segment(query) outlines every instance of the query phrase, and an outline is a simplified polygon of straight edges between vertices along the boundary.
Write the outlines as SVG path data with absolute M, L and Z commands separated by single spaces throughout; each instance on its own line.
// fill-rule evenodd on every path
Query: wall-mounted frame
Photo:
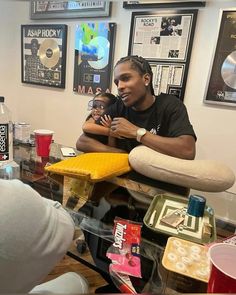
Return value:
M 184 84 L 186 80 L 185 77 L 185 64 L 183 63 L 168 63 L 154 62 L 150 62 L 153 74 L 153 86 L 155 94 L 157 95 L 161 93 L 167 93 L 172 94 L 176 96 L 181 99 L 182 99 L 182 91 L 185 86 Z
M 107 92 L 111 92 L 111 82 L 112 74 L 111 76 L 113 62 L 114 46 L 116 27 L 116 23 L 98 22 L 82 22 L 76 27 L 75 46 L 74 75 L 74 81 L 73 90 L 77 93 L 94 95 L 97 91 Z
M 207 87 L 204 99 L 204 103 L 232 106 L 236 107 L 236 10 L 221 10 L 221 16 L 219 33 L 214 56 L 208 80 Z
M 21 79 L 22 83 L 27 83 L 60 88 L 65 88 L 65 77 L 66 57 L 67 35 L 67 25 L 21 25 Z
M 189 0 L 182 1 L 178 1 L 174 0 L 170 1 L 166 0 L 158 1 L 150 1 L 144 0 L 142 1 L 123 1 L 123 8 L 130 9 L 143 9 L 162 8 L 175 8 L 194 7 L 204 7 L 206 3 L 204 2 L 206 1 L 187 1 Z
M 147 59 L 152 66 L 154 73 L 154 80 L 153 78 L 155 94 L 157 95 L 161 92 L 174 94 L 183 100 L 185 89 L 189 64 L 198 10 L 167 10 L 169 11 L 133 12 L 132 15 L 128 55 L 138 55 Z
M 66 1 L 62 0 L 60 1 L 56 0 L 44 1 L 40 0 L 40 1 L 31 0 L 30 7 L 30 15 L 31 19 L 42 19 L 65 18 L 77 18 L 100 17 L 106 17 L 110 15 L 111 5 L 110 1 L 100 1 L 96 0 L 92 1 L 84 1 L 86 0 L 78 1 Z

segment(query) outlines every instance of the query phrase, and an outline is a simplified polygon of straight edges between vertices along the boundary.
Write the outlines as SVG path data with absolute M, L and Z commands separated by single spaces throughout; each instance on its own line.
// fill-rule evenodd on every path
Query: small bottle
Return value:
M 11 118 L 11 113 L 10 111 L 4 103 L 4 97 L 0 95 L 0 166 L 4 165 L 12 161 L 13 161 L 13 124 Z

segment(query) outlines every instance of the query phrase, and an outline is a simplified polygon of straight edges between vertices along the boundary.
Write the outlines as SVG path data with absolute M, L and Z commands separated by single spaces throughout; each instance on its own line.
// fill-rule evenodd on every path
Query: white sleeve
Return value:
M 40 283 L 60 260 L 64 256 L 72 241 L 74 233 L 74 224 L 72 219 L 68 213 L 64 210 L 60 203 L 45 199 L 29 186 L 18 180 L 0 180 L 0 190 L 1 194 L 0 201 L 0 246 L 0 293 L 27 293 L 35 286 Z

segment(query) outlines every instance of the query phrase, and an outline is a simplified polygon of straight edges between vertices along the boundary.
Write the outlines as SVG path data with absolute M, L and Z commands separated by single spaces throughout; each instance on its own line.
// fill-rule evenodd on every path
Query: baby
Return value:
M 96 139 L 105 144 L 107 144 L 108 138 L 110 131 L 110 127 L 112 119 L 108 116 L 106 114 L 103 118 L 102 116 L 108 107 L 116 102 L 117 98 L 112 94 L 103 92 L 104 93 L 100 93 L 96 94 L 93 100 L 89 101 L 88 108 L 91 112 L 82 127 L 83 131 L 87 136 L 92 137 L 96 134 Z M 96 124 L 96 121 L 101 117 L 101 125 Z

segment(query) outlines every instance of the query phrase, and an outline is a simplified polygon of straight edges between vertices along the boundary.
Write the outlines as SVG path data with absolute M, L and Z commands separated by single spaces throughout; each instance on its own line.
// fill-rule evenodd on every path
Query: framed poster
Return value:
M 193 10 L 191 11 L 145 12 L 133 12 L 132 15 L 131 28 L 129 46 L 129 54 L 136 55 L 140 55 L 145 58 L 149 59 L 167 61 L 177 61 L 186 62 L 191 48 L 196 21 L 197 10 Z
M 186 84 L 187 76 L 193 41 L 195 27 L 197 18 L 198 10 L 168 10 L 170 11 L 152 12 L 133 12 L 132 16 L 128 54 L 131 55 L 138 55 L 147 59 L 150 63 L 152 67 L 154 76 L 153 78 L 155 94 L 157 95 L 161 92 L 165 93 L 174 94 L 183 101 Z
M 65 18 L 79 18 L 86 17 L 84 18 L 91 17 L 105 17 L 110 15 L 111 6 L 110 1 L 84 1 L 86 0 L 78 1 L 67 1 L 61 0 L 63 1 L 53 0 L 45 1 L 41 0 L 39 1 L 31 0 L 30 7 L 30 13 L 31 19 L 42 19 Z
M 221 17 L 220 28 L 213 61 L 211 71 L 209 76 L 208 83 L 204 100 L 205 103 L 219 104 L 224 105 L 232 106 L 236 107 L 236 10 L 224 10 Z
M 116 27 L 116 23 L 98 22 L 93 22 L 89 23 L 85 22 L 77 25 L 75 39 L 75 49 L 74 72 L 74 80 L 73 91 L 83 94 L 89 94 L 94 95 L 97 91 L 107 92 L 111 92 L 111 85 L 114 45 L 114 40 Z
M 27 83 L 54 87 L 65 88 L 65 78 L 66 56 L 67 30 L 67 25 L 21 25 L 21 50 L 22 54 L 21 61 L 21 79 L 22 83 Z

